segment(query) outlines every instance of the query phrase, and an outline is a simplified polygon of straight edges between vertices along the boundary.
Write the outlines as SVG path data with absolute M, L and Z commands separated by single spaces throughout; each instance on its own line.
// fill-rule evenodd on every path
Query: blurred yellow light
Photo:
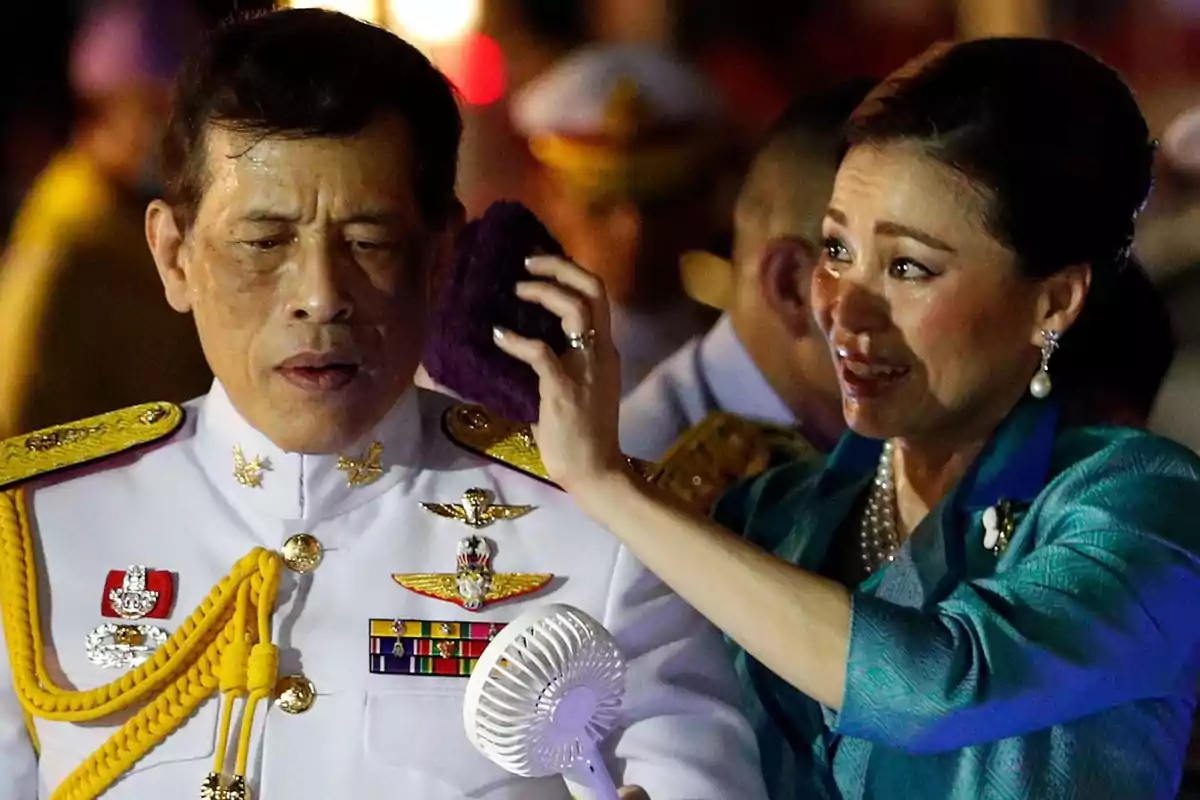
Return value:
M 481 12 L 481 0 L 389 0 L 391 19 L 404 35 L 428 44 L 446 43 L 460 39 L 470 33 L 478 23 Z
M 343 13 L 370 22 L 379 23 L 379 3 L 375 0 L 288 0 L 282 4 L 294 8 L 322 8 Z

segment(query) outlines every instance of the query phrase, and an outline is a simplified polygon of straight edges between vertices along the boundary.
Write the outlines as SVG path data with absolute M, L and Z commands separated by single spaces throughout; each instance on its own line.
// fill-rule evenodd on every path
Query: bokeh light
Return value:
M 377 18 L 378 4 L 375 0 L 288 0 L 285 5 L 295 8 L 321 8 L 341 12 L 357 18 L 372 22 L 380 22 Z
M 438 59 L 439 64 L 458 89 L 466 103 L 473 106 L 486 106 L 500 100 L 506 92 L 508 79 L 504 53 L 498 43 L 492 38 L 482 34 L 474 34 Z
M 390 20 L 398 29 L 401 35 L 428 44 L 438 44 L 459 40 L 471 32 L 478 23 L 481 13 L 481 0 L 389 0 Z

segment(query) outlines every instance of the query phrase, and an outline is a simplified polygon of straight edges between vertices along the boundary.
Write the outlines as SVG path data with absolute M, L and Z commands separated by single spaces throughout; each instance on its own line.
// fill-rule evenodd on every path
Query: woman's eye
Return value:
M 889 276 L 895 278 L 903 280 L 917 280 L 932 277 L 934 273 L 930 270 L 918 262 L 911 259 L 901 258 L 891 262 L 888 271 Z
M 851 259 L 849 252 L 841 240 L 834 237 L 826 237 L 822 244 L 824 256 L 830 261 L 842 263 L 848 263 Z

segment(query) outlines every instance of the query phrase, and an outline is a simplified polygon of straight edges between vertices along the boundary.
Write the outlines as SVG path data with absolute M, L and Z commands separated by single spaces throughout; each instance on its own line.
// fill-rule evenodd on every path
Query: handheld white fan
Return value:
M 617 723 L 625 686 L 625 662 L 612 636 L 601 624 L 572 605 L 552 604 L 529 611 L 502 629 L 480 657 L 468 683 L 464 703 L 464 725 L 469 741 L 491 761 L 511 773 L 525 777 L 540 777 L 557 774 L 592 789 L 594 800 L 618 800 L 618 792 L 597 748 Z

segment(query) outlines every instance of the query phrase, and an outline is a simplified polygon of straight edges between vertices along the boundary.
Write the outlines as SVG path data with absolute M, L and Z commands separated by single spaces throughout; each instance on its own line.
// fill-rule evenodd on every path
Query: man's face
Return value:
M 173 307 L 193 313 L 208 362 L 240 413 L 278 446 L 291 452 L 332 453 L 347 447 L 377 424 L 409 386 L 418 363 L 426 311 L 426 284 L 444 232 L 431 230 L 418 207 L 413 187 L 413 153 L 405 124 L 385 117 L 350 138 L 257 137 L 215 127 L 207 135 L 207 185 L 191 228 L 171 255 L 170 238 L 155 231 L 174 228 L 169 209 L 154 203 L 148 215 L 148 234 Z
M 548 222 L 570 257 L 603 279 L 609 296 L 617 303 L 630 306 L 652 305 L 667 296 L 674 298 L 678 292 L 678 261 L 683 252 L 706 245 L 711 231 L 707 193 L 699 190 L 652 200 L 640 199 L 621 194 L 596 195 L 580 191 L 564 184 L 552 187 L 552 200 L 549 205 Z

